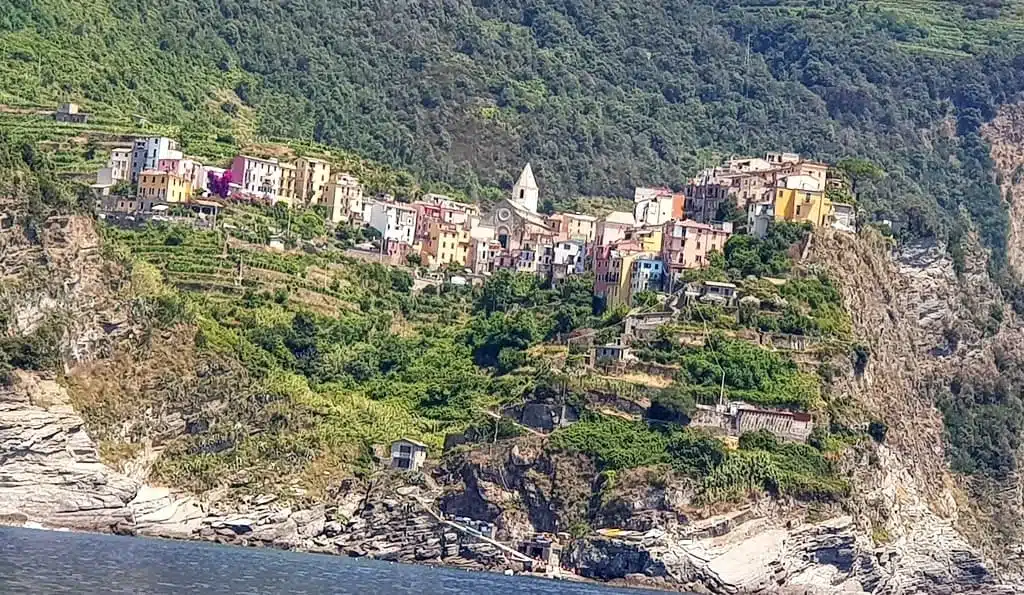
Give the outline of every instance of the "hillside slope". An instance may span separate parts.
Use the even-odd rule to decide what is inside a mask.
[[[873,2],[694,3],[553,1],[515,2],[390,2],[348,5],[317,0],[196,2],[189,0],[95,0],[73,7],[59,0],[0,3],[1,103],[51,106],[61,99],[78,99],[105,117],[126,119],[139,112],[157,122],[185,124],[185,138],[212,139],[211,129],[251,132],[252,123],[262,135],[320,139],[479,193],[485,184],[508,185],[523,161],[531,160],[545,190],[554,196],[628,194],[636,183],[678,185],[715,154],[790,149],[828,160],[849,156],[876,159],[889,174],[881,183],[862,185],[861,206],[921,235],[956,228],[962,206],[977,220],[989,245],[1001,250],[1006,224],[977,127],[1022,88],[1020,6],[1013,2],[966,6],[935,0],[907,3]]]

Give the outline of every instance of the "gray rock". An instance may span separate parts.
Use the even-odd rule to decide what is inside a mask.
[[[98,531],[112,531],[130,527],[131,514],[128,506],[140,485],[101,463],[95,446],[84,429],[84,421],[70,408],[66,392],[60,385],[37,374],[18,371],[11,386],[0,386],[0,515],[28,519],[46,526]]]

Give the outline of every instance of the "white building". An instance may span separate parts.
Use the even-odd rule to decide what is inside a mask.
[[[634,195],[634,218],[636,226],[659,226],[674,218],[682,217],[683,199],[682,194],[676,194],[667,188],[646,188],[636,187]]]
[[[518,204],[533,213],[537,213],[538,207],[539,190],[529,162],[523,169],[519,178],[513,187],[512,194],[512,201]]]
[[[427,453],[427,447],[424,443],[408,438],[392,441],[390,449],[391,454],[390,461],[390,468],[415,471],[421,468],[426,459]]]
[[[178,147],[177,142],[172,139],[164,137],[152,137],[148,138],[139,138],[134,141],[131,159],[131,180],[133,184],[138,182],[138,177],[142,171],[157,170],[159,160],[164,159],[182,159],[182,154]]]
[[[832,227],[839,230],[851,233],[856,233],[856,227],[855,206],[844,203],[833,203],[833,215],[834,219]]]
[[[416,213],[415,209],[406,205],[390,202],[375,201],[370,205],[368,221],[369,226],[380,232],[383,238],[390,242],[398,242],[411,245],[414,240],[416,225]]]
[[[255,196],[259,196],[274,202],[280,192],[281,176],[281,168],[277,159],[263,159],[241,155],[236,157],[232,163],[232,182],[238,184],[241,192]]]
[[[132,148],[114,148],[107,163],[107,168],[111,169],[111,178],[115,183],[119,181],[130,181],[132,176]]]

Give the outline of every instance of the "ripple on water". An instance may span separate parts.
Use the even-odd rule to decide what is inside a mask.
[[[591,585],[436,568],[330,556],[224,546],[209,543],[168,541],[138,538],[0,527],[0,595],[71,593],[79,594],[114,593],[155,595],[170,594],[331,594],[430,595],[450,593],[511,593],[533,595],[610,595],[640,592]]]

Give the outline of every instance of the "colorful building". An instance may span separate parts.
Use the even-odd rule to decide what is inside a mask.
[[[323,196],[331,180],[331,165],[327,161],[306,157],[295,160],[295,187],[296,197],[301,204],[323,204]]]
[[[615,244],[601,246],[597,247],[594,256],[594,264],[595,282],[594,295],[604,300],[606,307],[613,307],[619,304],[629,303],[631,299],[632,269],[633,261],[642,257],[646,254],[638,243],[631,241],[622,241]]]
[[[555,213],[547,218],[550,227],[555,234],[555,239],[563,241],[578,241],[590,244],[595,241],[597,218],[592,216],[573,213]]]
[[[153,137],[149,138],[139,138],[134,141],[132,150],[131,173],[131,182],[137,185],[139,177],[143,171],[157,170],[159,160],[166,159],[182,158],[177,142],[169,138],[163,137]]]
[[[705,224],[690,220],[673,220],[664,225],[662,238],[661,259],[666,267],[669,280],[674,282],[684,270],[703,268],[709,265],[709,254],[715,252],[724,253],[725,244],[732,233],[733,225],[728,222],[723,223]]]
[[[607,246],[625,238],[628,231],[635,227],[635,220],[632,213],[613,211],[598,219],[595,228],[595,235],[594,244],[601,246]]]
[[[470,248],[470,235],[465,226],[439,221],[431,221],[427,239],[424,244],[423,251],[428,257],[429,267],[438,268],[448,265],[456,265],[463,268],[467,266]]]
[[[682,218],[684,213],[685,198],[683,193],[676,193],[667,188],[648,188],[636,187],[634,194],[634,209],[633,213],[636,226],[660,226],[672,219]]]
[[[638,257],[632,261],[630,273],[630,281],[629,294],[626,303],[631,303],[633,296],[642,291],[662,291],[665,280],[665,270],[662,261],[657,258]]]
[[[192,197],[192,189],[189,181],[173,173],[154,170],[149,170],[141,173],[139,177],[138,188],[138,197],[148,205],[144,210],[151,210],[150,206],[155,202],[163,202],[172,203],[189,201]]]
[[[280,187],[276,198],[290,207],[297,205],[296,180],[296,176],[297,170],[294,164],[281,162],[279,165],[280,169]]]
[[[326,206],[332,223],[359,221],[363,221],[363,214],[365,205],[363,188],[358,179],[346,173],[337,173],[332,176],[326,188],[321,190],[319,197],[313,204]]]
[[[779,179],[774,200],[774,213],[776,221],[803,222],[808,222],[816,226],[831,226],[834,216],[832,202],[827,197],[816,179],[810,176],[800,175],[792,175]]]

